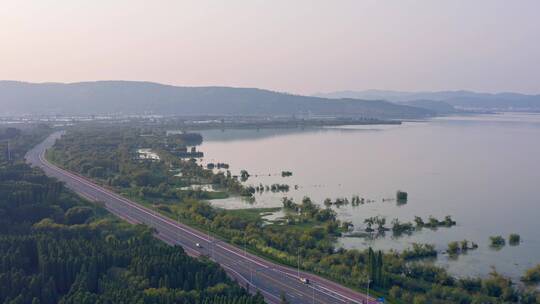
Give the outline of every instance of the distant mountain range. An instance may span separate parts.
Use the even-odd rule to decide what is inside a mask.
[[[253,88],[209,87],[180,87],[148,82],[118,81],[107,81],[68,83],[31,83],[11,81],[0,81],[0,115],[33,114],[53,114],[76,115],[105,114],[150,114],[173,115],[248,115],[271,116],[314,115],[392,119],[418,118],[435,115],[435,111],[415,106],[401,105],[379,100],[360,100],[351,98],[333,99],[309,96],[294,95]]]
[[[427,101],[432,101],[430,107],[436,106],[438,102],[443,102],[438,106],[445,107],[451,106],[462,109],[487,110],[497,110],[506,111],[510,110],[523,111],[531,110],[536,111],[540,111],[540,95],[530,95],[515,93],[499,93],[495,94],[487,93],[480,93],[468,91],[451,91],[429,92],[408,92],[377,90],[368,90],[364,91],[344,91],[316,94],[316,96],[326,98],[356,98],[370,100],[385,100],[398,103],[419,106],[422,104],[427,105]]]

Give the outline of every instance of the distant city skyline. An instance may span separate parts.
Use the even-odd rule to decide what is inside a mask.
[[[2,0],[0,12],[0,79],[34,82],[71,82],[116,79],[149,81],[180,86],[215,86],[256,87],[278,91],[309,95],[321,92],[370,89],[410,91],[468,90],[493,93],[500,92],[540,93],[540,17],[540,1],[528,0],[511,2],[502,0],[452,1],[369,1],[345,0],[339,1],[299,0],[294,2],[281,0],[272,1],[252,0],[225,1],[119,0],[115,1],[51,0],[20,1]]]

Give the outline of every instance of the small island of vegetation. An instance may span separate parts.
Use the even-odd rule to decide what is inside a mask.
[[[396,193],[396,200],[399,202],[406,202],[408,199],[408,193],[404,191],[398,190]]]
[[[463,240],[459,242],[455,241],[451,242],[448,244],[447,253],[452,256],[456,256],[459,254],[465,253],[469,251],[469,250],[473,250],[478,248],[477,244],[473,242],[469,242],[468,240]]]
[[[357,289],[364,289],[370,281],[370,289],[387,296],[390,302],[403,303],[504,303],[535,303],[536,291],[519,289],[511,280],[495,272],[485,278],[461,278],[452,276],[443,268],[427,263],[420,263],[414,259],[437,256],[437,251],[430,245],[417,245],[400,253],[394,251],[370,253],[369,249],[346,249],[337,246],[337,238],[351,229],[350,223],[338,221],[336,212],[307,198],[298,203],[288,198],[283,200],[285,215],[282,219],[269,222],[263,219],[260,211],[250,212],[219,209],[200,199],[191,197],[177,188],[198,184],[210,184],[231,194],[253,195],[255,190],[242,185],[239,180],[226,173],[216,173],[203,168],[192,160],[180,159],[171,154],[158,138],[140,135],[140,130],[132,127],[105,128],[85,126],[71,129],[59,140],[47,156],[52,161],[63,167],[88,177],[141,204],[148,206],[157,202],[156,211],[195,227],[205,230],[209,229],[223,239],[239,246],[245,246],[254,253],[277,262],[301,268]],[[448,216],[441,220],[431,217],[425,220],[417,216],[414,221],[415,229],[426,228],[451,227],[457,223]],[[156,161],[140,160],[133,155],[139,147],[151,147],[161,158]],[[366,225],[373,231],[389,231],[385,218],[380,216],[367,219]],[[391,227],[397,230],[410,230],[411,225],[394,221]],[[89,169],[101,167],[97,173]]]
[[[511,246],[516,246],[520,244],[521,240],[521,238],[519,234],[510,234],[508,239]]]
[[[294,174],[290,171],[282,171],[281,174],[282,177],[289,177],[293,175]]]
[[[499,236],[491,236],[490,239],[490,246],[497,249],[502,247],[505,246],[506,242],[504,238],[502,236],[498,235]]]

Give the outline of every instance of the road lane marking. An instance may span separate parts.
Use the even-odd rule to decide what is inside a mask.
[[[228,265],[226,264],[221,264],[222,268],[227,268],[229,271],[235,273],[233,274],[246,282],[244,283],[246,283],[252,286],[263,293],[267,294],[267,295],[272,297],[279,301],[281,299],[280,298],[269,292],[260,287],[257,286],[253,284],[246,278],[241,274]],[[159,236],[163,238],[174,244],[178,241],[172,239],[168,236],[162,235]],[[187,249],[190,251],[194,251],[192,252],[200,253],[199,252],[190,248]],[[276,303],[278,302],[273,302]]]
[[[46,166],[49,169],[55,171],[59,174],[75,180],[90,188],[116,200],[116,201],[124,204],[137,210],[153,218],[158,219],[162,222],[181,230],[201,240],[211,243],[207,238],[198,232],[193,232],[185,228],[178,223],[162,217],[162,216],[150,211],[144,207],[141,206],[136,203],[130,201],[107,189],[105,189],[94,184],[85,178],[59,168],[49,163],[43,158],[45,150],[43,152],[38,154],[38,158],[42,165]],[[218,247],[228,252],[240,257],[264,268],[284,273],[290,275],[285,271],[280,270],[270,267],[242,254],[237,252],[236,248],[232,249],[225,247],[218,243],[217,244]],[[357,303],[361,303],[359,301],[322,286],[320,287],[341,297]],[[319,292],[344,302],[345,301],[323,291],[316,289]],[[170,231],[167,226],[161,226],[165,229]]]

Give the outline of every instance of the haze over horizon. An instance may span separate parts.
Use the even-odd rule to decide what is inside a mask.
[[[538,219],[540,160],[540,85],[540,0],[292,0],[0,0],[0,304],[182,303],[199,304],[398,304],[402,303],[465,304],[540,304],[540,223]]]
[[[160,1],[150,4],[144,1],[122,1],[101,2],[44,0],[23,2],[7,0],[0,11],[0,39],[5,42],[0,50],[1,79],[35,82],[72,82],[107,79],[142,80],[181,86],[214,86],[254,87],[306,95],[322,92],[375,89],[409,91],[471,90],[481,92],[517,92],[537,95],[540,70],[535,63],[540,62],[540,20],[537,13],[540,9],[539,1],[449,1],[445,2],[417,1],[384,2],[376,1],[276,1],[269,2],[259,1]]]

